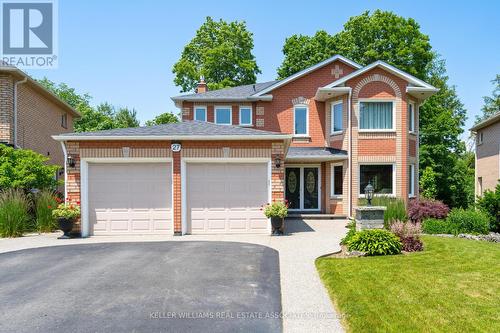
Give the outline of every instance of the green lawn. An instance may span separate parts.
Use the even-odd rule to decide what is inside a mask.
[[[500,332],[500,244],[461,239],[423,236],[425,250],[421,252],[403,255],[341,259],[323,258],[317,260],[316,265],[321,277],[338,311],[345,315],[344,324],[348,331],[355,332]]]

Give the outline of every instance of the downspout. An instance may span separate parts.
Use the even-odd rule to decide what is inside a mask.
[[[64,167],[64,197],[65,201],[67,197],[67,166],[66,168],[67,162],[66,164],[67,158],[67,151],[66,146],[64,141],[60,141],[61,144],[64,156],[64,163],[63,161]]]
[[[349,129],[348,140],[348,167],[349,171],[348,176],[348,218],[352,218],[352,151],[352,126],[351,122],[352,122],[351,118],[352,88],[349,88],[348,99],[348,125]]]
[[[18,130],[17,127],[18,120],[17,103],[17,97],[18,85],[22,84],[27,82],[27,78],[26,76],[23,80],[17,81],[14,83],[13,92],[13,142],[14,148],[18,148],[17,141]]]

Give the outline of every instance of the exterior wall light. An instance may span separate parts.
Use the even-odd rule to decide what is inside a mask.
[[[67,164],[70,168],[74,168],[76,164],[76,162],[73,156],[72,155],[68,155],[67,158]]]
[[[369,182],[367,186],[366,186],[364,190],[365,194],[366,197],[368,202],[368,206],[371,206],[371,202],[373,198],[374,194],[374,188],[371,184],[371,182]]]
[[[276,168],[280,168],[281,166],[281,162],[282,162],[280,157],[278,155],[275,159],[275,166]]]

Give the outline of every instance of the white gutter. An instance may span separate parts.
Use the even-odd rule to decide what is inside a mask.
[[[348,97],[348,125],[349,129],[348,140],[348,167],[349,171],[348,176],[348,185],[349,183],[348,190],[348,217],[351,218],[352,216],[352,121],[351,112],[352,94],[352,90],[353,89],[349,88]]]
[[[221,140],[275,140],[292,139],[293,135],[285,134],[278,134],[274,135],[217,135],[163,135],[151,135],[121,136],[107,136],[103,135],[87,136],[81,136],[55,135],[51,137],[57,141],[84,141],[107,140],[145,140],[143,141],[156,140],[162,141],[171,140],[202,140],[206,141]]]
[[[67,151],[66,146],[64,141],[60,141],[61,144],[64,156],[64,193],[64,197],[65,201],[67,197],[67,166],[66,168],[67,162]]]
[[[26,83],[28,79],[26,76],[25,78],[21,80],[14,83],[13,92],[13,144],[16,149],[18,146],[17,141],[18,129],[17,122],[18,124],[17,97],[18,85]]]

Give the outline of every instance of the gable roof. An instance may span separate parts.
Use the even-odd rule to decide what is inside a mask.
[[[351,73],[339,79],[324,87],[325,88],[332,88],[343,84],[351,79],[364,73],[376,67],[380,67],[403,79],[416,86],[419,87],[435,91],[438,91],[438,89],[427,83],[383,61],[379,60],[370,64]]]
[[[0,73],[4,72],[15,76],[22,79],[26,79],[28,83],[32,85],[32,87],[42,94],[52,102],[71,114],[76,117],[82,116],[71,106],[65,101],[32,78],[27,74],[18,68],[3,61],[0,61]]]
[[[215,90],[209,91],[202,93],[194,93],[175,96],[171,98],[174,102],[178,101],[232,101],[247,100],[254,94],[261,91],[274,84],[279,81],[267,81],[269,82],[258,83],[234,87]]]
[[[357,69],[361,68],[362,66],[340,55],[335,55],[321,62],[309,67],[290,76],[282,80],[278,81],[274,84],[254,94],[253,96],[260,96],[299,78],[309,73],[325,66],[337,60],[341,61]]]
[[[470,131],[475,132],[483,128],[491,125],[497,122],[500,122],[500,111],[493,115],[482,121],[481,121],[473,126],[470,130]]]
[[[93,132],[73,133],[68,133],[52,136],[56,141],[95,140],[193,140],[249,140],[282,139],[291,139],[291,135],[236,126],[222,125],[200,121],[183,121],[183,122],[141,127],[114,129]]]

